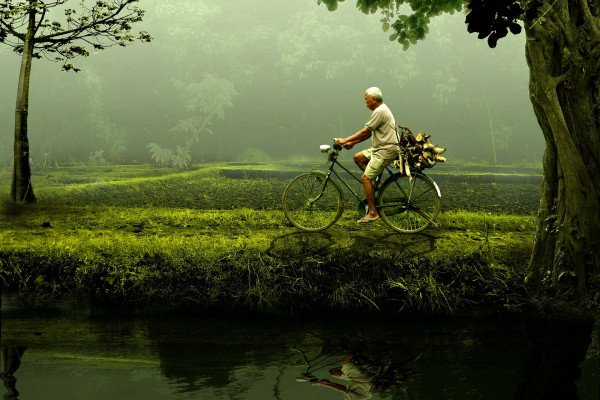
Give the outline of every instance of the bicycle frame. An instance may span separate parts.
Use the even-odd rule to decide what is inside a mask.
[[[362,180],[337,160],[338,155],[341,148],[337,148],[334,144],[334,151],[328,155],[330,164],[326,176],[321,193],[315,198],[311,200],[311,203],[319,200],[327,184],[327,180],[331,179],[332,172],[337,177],[357,200],[359,203],[363,201],[360,195],[355,192],[334,168],[337,165],[350,175],[353,179],[362,184]],[[382,180],[383,172],[375,179],[375,194],[377,197],[379,184]],[[403,190],[399,185],[399,188],[407,198],[411,198],[412,192],[412,186],[411,189],[411,193],[407,194]],[[386,166],[386,171],[392,176],[396,175]],[[386,207],[397,207],[397,204],[386,204]],[[439,196],[439,189],[435,183],[433,182],[437,190]]]

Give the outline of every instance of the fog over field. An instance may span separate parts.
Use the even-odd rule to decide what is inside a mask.
[[[432,20],[427,38],[405,51],[381,29],[380,15],[364,15],[350,2],[342,3],[335,13],[311,0],[179,0],[175,1],[143,0],[138,5],[148,11],[142,24],[134,30],[147,30],[154,38],[153,42],[95,52],[88,57],[73,60],[80,73],[61,72],[61,64],[42,59],[33,61],[29,121],[32,167],[44,162],[58,163],[85,162],[101,159],[111,163],[153,163],[150,142],[155,148],[176,150],[188,145],[193,164],[205,161],[258,161],[262,159],[297,159],[319,157],[318,146],[361,129],[370,113],[362,101],[365,88],[379,86],[398,123],[431,134],[433,142],[448,148],[446,155],[450,162],[540,163],[545,143],[528,98],[528,72],[524,52],[525,34],[503,38],[494,50],[467,32],[463,14],[443,15]],[[7,46],[0,47],[0,127],[0,166],[12,166],[13,131],[16,88],[20,59]]]

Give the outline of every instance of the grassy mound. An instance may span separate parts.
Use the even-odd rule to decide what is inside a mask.
[[[347,209],[339,222],[327,231],[319,233],[303,233],[290,226],[280,209],[280,197],[288,180],[281,178],[228,178],[221,172],[224,168],[243,169],[249,166],[209,165],[184,172],[149,166],[73,167],[36,175],[34,185],[39,202],[25,207],[15,207],[5,202],[0,218],[0,280],[23,299],[48,301],[59,298],[91,296],[99,301],[120,304],[190,304],[208,308],[218,307],[285,310],[304,309],[366,309],[420,312],[447,312],[480,309],[503,310],[518,307],[524,298],[525,269],[534,233],[533,215],[480,211],[481,202],[446,208],[447,197],[443,197],[443,210],[438,219],[440,226],[417,235],[396,234],[382,222],[365,226],[357,226],[355,207],[347,195]],[[443,191],[452,195],[452,187],[444,186]]]

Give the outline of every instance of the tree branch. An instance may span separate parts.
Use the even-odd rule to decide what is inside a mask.
[[[56,45],[61,46],[69,43],[77,39],[77,40],[82,39],[85,41],[86,38],[93,37],[98,37],[98,35],[99,34],[90,32],[82,35],[71,35],[71,37],[67,38],[49,39],[44,41],[43,43],[48,44],[48,46],[43,46],[44,48],[48,48],[56,46]],[[102,34],[102,36],[107,36],[104,34]],[[100,44],[99,40],[97,44]]]
[[[6,23],[4,20],[0,19],[0,24],[11,34],[19,39],[24,41],[25,37],[25,34],[22,34],[14,30],[12,26]]]
[[[45,14],[46,16],[47,8],[45,7],[43,8],[43,12],[42,14],[39,22],[35,28],[33,34],[35,38],[35,35],[38,31],[44,20]]]
[[[126,2],[121,4],[111,15],[103,19],[93,22],[89,24],[80,26],[72,29],[52,34],[39,37],[36,41],[39,42],[43,42],[50,41],[47,39],[52,39],[63,36],[72,35],[67,39],[64,38],[60,39],[55,40],[69,41],[74,39],[76,35],[80,33],[93,28],[98,25],[115,25],[118,21],[122,21],[131,16],[133,12],[123,16],[115,19],[118,15],[125,7],[134,2],[131,0],[127,0]]]
[[[600,21],[592,15],[587,0],[580,0],[582,10],[585,23],[589,26],[591,32],[596,40],[600,39]]]
[[[557,87],[561,84],[567,80],[567,73],[560,74],[562,75],[552,77],[552,81],[555,87]]]
[[[54,0],[48,3],[35,0],[26,0],[8,11],[8,2],[0,1],[0,27],[3,37],[3,43],[13,48],[15,52],[21,53],[28,34],[33,34],[31,42],[35,49],[34,57],[45,57],[50,60],[64,62],[63,69],[79,71],[70,64],[66,64],[67,60],[90,54],[88,45],[98,50],[118,45],[125,46],[136,39],[137,35],[132,35],[132,25],[142,20],[145,12],[134,5],[138,0],[91,0],[84,4],[84,0],[80,0],[82,9],[77,18],[71,17],[76,11],[69,9],[65,10],[67,26],[63,28],[59,22],[51,22],[46,18],[53,7],[65,4],[71,0]],[[145,32],[140,32],[139,39],[143,41],[150,41],[151,37]],[[28,33],[19,33],[19,28],[29,24]],[[81,39],[80,45],[75,44]],[[39,20],[35,18],[42,16]]]
[[[563,5],[561,2],[559,5],[559,9],[554,11],[549,14],[550,19],[557,28],[557,30],[561,33],[570,48],[573,44],[574,40],[569,29],[567,29],[565,24],[565,20],[568,20],[568,11],[563,9]]]

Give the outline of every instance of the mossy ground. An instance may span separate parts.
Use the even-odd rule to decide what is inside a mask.
[[[504,310],[518,307],[525,297],[525,269],[535,231],[533,209],[522,209],[523,202],[535,204],[536,188],[511,184],[470,186],[449,182],[442,186],[442,212],[438,218],[439,226],[416,235],[397,234],[382,222],[358,227],[353,197],[346,195],[347,207],[339,222],[323,233],[303,233],[289,225],[280,208],[281,195],[288,181],[287,176],[271,178],[227,178],[223,170],[250,171],[301,171],[304,166],[285,164],[256,165],[212,164],[181,171],[147,165],[74,167],[35,172],[33,183],[38,203],[20,208],[5,202],[0,217],[0,279],[23,298],[38,301],[89,296],[103,302],[122,304],[188,304],[211,308],[217,307],[286,310],[317,308],[399,310],[419,312],[446,312],[479,309]],[[9,188],[8,170],[0,171],[0,187]],[[498,213],[499,204],[507,211]]]

